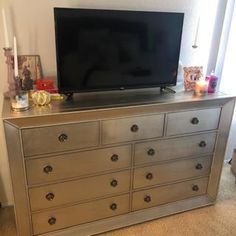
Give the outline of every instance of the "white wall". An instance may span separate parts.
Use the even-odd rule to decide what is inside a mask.
[[[56,75],[55,45],[53,11],[53,7],[70,7],[116,9],[148,10],[157,11],[164,11],[185,12],[185,17],[181,53],[180,58],[184,65],[206,65],[207,60],[206,47],[199,47],[198,51],[193,51],[192,46],[195,35],[198,18],[203,12],[214,12],[214,2],[218,0],[210,1],[211,5],[207,4],[208,1],[198,0],[138,0],[69,0],[0,0],[0,7],[4,6],[6,10],[8,19],[8,25],[10,30],[11,40],[15,34],[18,41],[18,50],[19,54],[39,54],[41,58],[44,75],[49,76]],[[4,203],[12,204],[12,199],[9,181],[9,175],[7,157],[5,149],[5,142],[2,128],[0,125],[0,139],[1,145],[0,147],[2,151],[0,157],[0,200]],[[0,54],[0,94],[7,90],[6,75],[6,71],[3,54]],[[0,30],[0,49],[4,46],[2,30]],[[207,26],[210,28],[203,28],[211,32],[211,26]],[[0,19],[0,29],[2,29],[2,19]],[[208,22],[210,22],[211,17],[208,16]],[[204,55],[203,59],[198,55]],[[210,37],[210,33],[208,33],[208,37]],[[202,51],[206,54],[201,54]]]

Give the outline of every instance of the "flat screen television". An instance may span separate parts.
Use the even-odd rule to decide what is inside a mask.
[[[176,85],[179,58],[184,14],[180,13],[156,12],[112,10],[79,9],[63,8],[54,8],[56,46],[57,68],[58,87],[60,93],[67,93],[97,91],[159,87]]]

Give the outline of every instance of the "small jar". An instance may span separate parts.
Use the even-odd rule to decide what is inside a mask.
[[[216,89],[218,81],[218,77],[214,75],[214,72],[212,72],[211,75],[207,76],[206,77],[206,81],[208,81],[208,93],[212,93],[216,92]]]
[[[29,109],[29,102],[28,91],[18,90],[20,91],[13,92],[15,93],[10,96],[11,109],[14,111],[24,111]]]
[[[195,94],[198,95],[202,96],[207,94],[208,90],[208,82],[204,80],[198,80],[200,81],[196,81],[195,88]]]

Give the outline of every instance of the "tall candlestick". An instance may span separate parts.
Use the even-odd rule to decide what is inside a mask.
[[[198,38],[200,23],[200,16],[198,19],[196,31],[194,42],[193,46],[191,47],[196,48],[198,47]]]
[[[5,43],[5,47],[8,48],[10,47],[8,35],[8,32],[6,20],[5,10],[2,8],[2,12],[3,22],[4,33]]]
[[[14,73],[15,77],[18,77],[19,73],[18,75],[18,66],[17,51],[17,47],[16,38],[14,35]]]

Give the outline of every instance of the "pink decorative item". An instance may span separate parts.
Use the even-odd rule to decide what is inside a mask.
[[[211,75],[210,75],[206,77],[206,81],[208,81],[208,93],[214,93],[216,90],[218,79],[218,77],[214,75],[214,72],[212,72]]]

